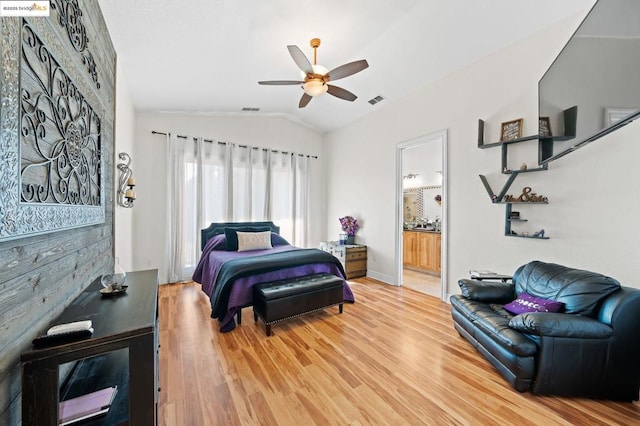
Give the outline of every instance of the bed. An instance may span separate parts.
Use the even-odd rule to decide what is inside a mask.
[[[342,265],[336,257],[319,249],[306,249],[293,246],[279,235],[279,227],[271,222],[224,222],[212,224],[201,232],[201,245],[202,253],[193,275],[193,280],[201,284],[203,291],[209,296],[212,312],[210,317],[218,319],[220,332],[231,332],[236,326],[235,316],[241,321],[241,308],[252,305],[252,288],[255,284],[322,273],[329,273],[344,279],[344,302],[354,303],[354,296],[345,278],[346,276]],[[248,235],[255,236],[254,240],[260,240],[269,239],[271,248],[264,247],[252,249],[251,243],[246,243]]]

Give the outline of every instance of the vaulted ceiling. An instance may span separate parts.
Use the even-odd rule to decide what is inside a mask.
[[[346,125],[371,112],[513,43],[570,16],[586,13],[596,0],[346,0],[325,0],[321,2],[295,0],[99,0],[134,107],[140,111],[167,111],[212,114],[258,114],[283,115],[323,133]],[[259,86],[258,80],[299,80],[301,75],[285,46],[296,45],[313,61],[313,52],[308,42],[315,36],[323,40],[318,52],[318,63],[329,69],[353,60],[366,59],[370,68],[335,83],[359,96],[353,103],[326,94],[312,100],[306,108],[298,109],[298,102],[303,92],[299,86]],[[374,106],[367,101],[379,95],[386,99]],[[242,112],[242,108],[259,108],[258,112]]]

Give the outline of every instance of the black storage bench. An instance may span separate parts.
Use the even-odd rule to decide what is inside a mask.
[[[343,279],[333,275],[324,273],[257,284],[253,288],[253,302],[254,322],[260,317],[265,323],[267,336],[271,336],[271,324],[276,322],[333,306],[339,305],[339,313],[343,312]]]

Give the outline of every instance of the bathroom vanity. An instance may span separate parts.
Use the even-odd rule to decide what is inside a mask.
[[[440,232],[417,229],[403,230],[403,267],[410,269],[440,275],[441,269],[441,236]]]

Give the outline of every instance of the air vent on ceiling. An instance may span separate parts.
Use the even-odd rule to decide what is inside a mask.
[[[242,110],[244,112],[253,112],[261,110],[259,109],[261,108],[253,107],[243,107]]]
[[[368,101],[371,105],[374,105],[384,100],[385,98],[381,95],[379,95],[373,98]]]

